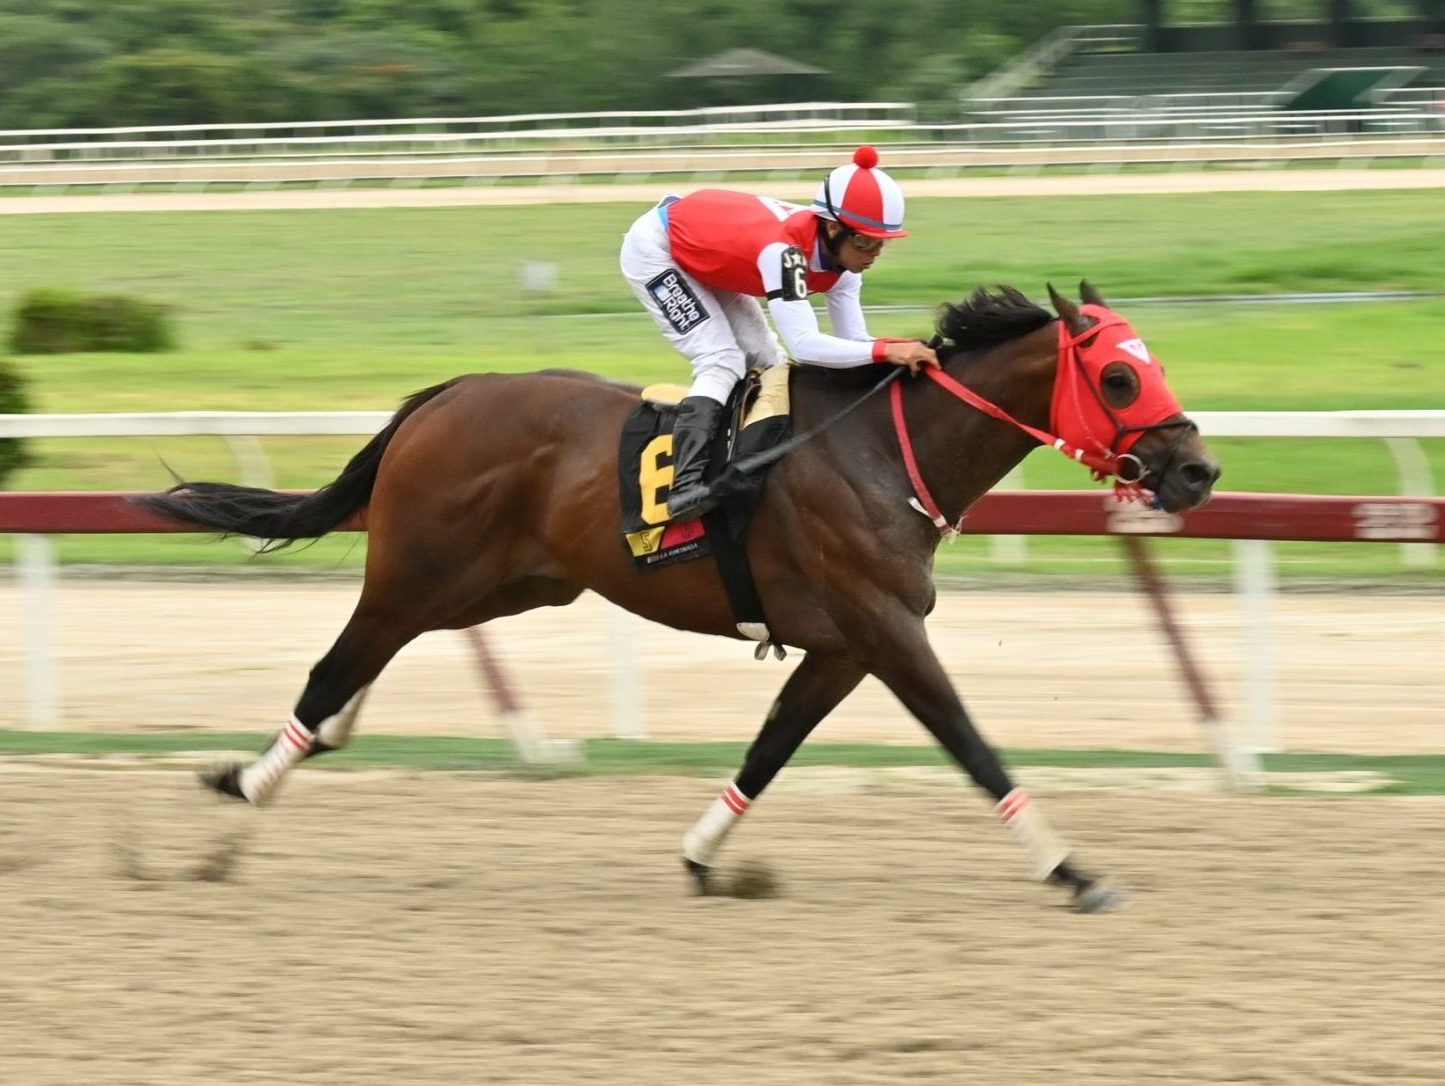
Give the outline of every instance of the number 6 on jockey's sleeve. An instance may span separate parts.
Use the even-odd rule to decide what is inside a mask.
[[[780,297],[786,301],[794,301],[806,299],[808,295],[807,272],[807,261],[801,250],[794,245],[785,249],[781,254],[782,272],[782,284]]]

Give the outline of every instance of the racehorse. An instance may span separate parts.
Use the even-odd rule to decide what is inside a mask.
[[[941,366],[892,383],[887,397],[862,395],[880,382],[878,366],[846,371],[794,368],[790,404],[796,432],[813,434],[772,467],[745,541],[772,640],[805,652],[768,714],[736,777],[684,837],[683,858],[700,891],[708,892],[715,854],[727,832],[820,721],[870,673],[882,681],[986,793],[1030,857],[1035,878],[1067,888],[1080,911],[1102,911],[1122,904],[1122,896],[1082,869],[973,724],[929,643],[924,620],[935,604],[934,551],[971,505],[1042,441],[1055,446],[1131,496],[1173,513],[1206,502],[1220,470],[1164,382],[1162,367],[1124,319],[1084,282],[1081,307],[1048,287],[1057,317],[1008,286],[941,307],[934,338]],[[634,613],[678,629],[740,637],[716,564],[703,559],[640,572],[620,540],[618,436],[640,390],[579,371],[461,376],[413,395],[331,483],[306,496],[217,483],[187,483],[137,500],[170,519],[284,543],[324,535],[360,513],[369,534],[364,583],[354,612],[333,646],[313,668],[291,720],[253,764],[224,766],[205,778],[218,791],[260,804],[294,763],[347,741],[364,691],[402,647],[426,630],[468,627],[542,606],[565,606],[589,588]]]

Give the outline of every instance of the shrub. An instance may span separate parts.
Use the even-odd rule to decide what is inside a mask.
[[[44,289],[31,291],[22,296],[17,306],[10,341],[11,350],[17,354],[43,354],[87,351],[152,352],[170,349],[174,344],[166,307],[158,303],[121,295],[85,295],[63,290]]]
[[[0,359],[0,413],[7,414],[27,413],[30,409],[20,371],[9,361]],[[0,439],[0,486],[13,473],[31,461],[23,438]]]

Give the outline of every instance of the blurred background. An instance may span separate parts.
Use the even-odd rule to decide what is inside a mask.
[[[1442,161],[1445,17],[1437,0],[983,3],[652,5],[641,28],[628,3],[327,0],[232,5],[206,0],[133,0],[112,4],[11,0],[0,5],[0,195],[173,194],[177,208],[189,197],[234,192],[246,212],[87,214],[6,215],[0,305],[11,317],[12,381],[31,411],[387,409],[413,389],[470,369],[522,369],[564,362],[642,382],[681,374],[614,272],[617,237],[640,208],[671,187],[742,183],[797,200],[858,142],[873,140],[910,192],[913,233],[868,283],[878,332],[926,333],[935,306],[983,283],[1011,282],[1038,296],[1045,282],[1090,278],[1148,333],[1192,411],[1439,407],[1445,376],[1430,328],[1438,327],[1443,263],[1438,188],[1137,195],[1127,178],[1188,168],[1230,175],[1365,168],[1417,176]],[[183,474],[234,475],[231,449],[217,440],[158,442],[31,441],[16,489],[148,488],[166,481],[157,455]],[[1281,459],[1270,444],[1222,442],[1232,489],[1394,491],[1399,457],[1439,469],[1439,442],[1393,451],[1384,440],[1299,442]],[[127,298],[139,311],[88,318],[138,321],[131,343],[47,339],[46,314],[70,295]],[[199,541],[116,537],[62,541],[64,560],[223,561]],[[277,483],[301,487],[329,480],[355,439],[265,439]],[[1403,567],[1389,548],[1285,548],[1286,569],[1434,575],[1434,562]],[[968,569],[974,557],[1111,562],[1109,545],[1081,540],[1002,551],[975,540],[947,553],[944,571]],[[505,193],[470,192],[445,209],[411,190],[553,187],[587,183],[586,196],[521,208]],[[359,561],[353,540],[278,560],[322,568]],[[1025,474],[1032,485],[1082,486],[1069,467],[1038,455]],[[1071,177],[1079,194],[1012,198],[1027,179]],[[311,189],[308,211],[265,211],[275,190]],[[360,187],[394,208],[337,211]],[[1220,562],[1221,546],[1184,544],[1171,557]],[[993,187],[951,190],[946,182],[991,178]],[[155,351],[132,358],[96,346]]]
[[[1136,59],[1108,72],[1168,71],[1173,79],[1109,81],[1081,56],[1033,88],[1080,95],[1253,89],[1239,54],[1249,52],[1250,68],[1298,69],[1306,59],[1429,66],[1443,30],[1438,0],[1047,0],[1023,6],[998,0],[897,0],[885,6],[801,0],[716,0],[703,4],[658,0],[640,21],[635,5],[616,0],[258,0],[241,8],[218,0],[126,0],[98,5],[71,0],[7,0],[0,8],[0,125],[28,129],[498,115],[522,112],[629,111],[818,100],[907,102],[926,120],[958,120],[960,93],[972,82],[997,73],[1062,27],[1113,27],[1112,49]],[[1163,53],[1182,63],[1148,65],[1140,55]],[[1200,50],[1227,51],[1230,57],[1191,57]]]
[[[1066,916],[1063,894],[1031,884],[1017,844],[893,696],[869,680],[826,720],[730,840],[724,866],[761,857],[784,885],[774,900],[693,899],[676,859],[680,836],[734,771],[798,656],[756,663],[751,645],[643,625],[595,596],[487,625],[488,659],[453,630],[418,638],[374,685],[352,746],[296,773],[276,809],[258,812],[200,792],[187,770],[261,749],[355,606],[366,538],[343,534],[275,555],[204,535],[0,534],[0,1008],[6,1080],[33,1086],[126,1083],[686,1083],[722,1075],[765,1084],[1018,1083],[1423,1083],[1440,1081],[1442,929],[1445,659],[1445,345],[1445,0],[0,0],[0,488],[0,517],[25,493],[160,490],[178,476],[303,489],[328,483],[406,395],[464,372],[568,366],[639,384],[687,377],[616,268],[623,229],[665,193],[718,184],[806,202],[823,174],[869,142],[907,194],[909,237],[890,244],[863,291],[875,335],[928,335],[939,305],[1000,282],[1039,298],[1088,278],[1146,339],[1224,466],[1224,491],[1365,497],[1331,520],[1338,542],[1148,539],[1213,706],[1194,699],[1116,536],[967,537],[939,549],[930,639],[973,717],[1080,855],[1138,904],[1112,918]],[[522,773],[511,737],[530,714],[530,736],[581,740],[587,764]],[[1108,493],[1053,451],[1040,449],[1003,486]],[[1259,795],[1222,795],[1218,762],[1263,753]],[[1310,521],[1294,498],[1276,505],[1270,522]]]
[[[624,0],[261,0],[242,9],[216,0],[2,0],[0,13],[0,312],[6,321],[0,408],[16,413],[371,412],[346,424],[296,421],[218,437],[213,424],[137,423],[132,436],[92,436],[83,420],[0,440],[6,488],[19,491],[156,490],[177,475],[303,488],[325,483],[408,393],[466,371],[574,366],[640,384],[686,374],[632,299],[615,267],[622,230],[663,192],[723,184],[805,201],[824,172],[870,141],[908,194],[911,232],[870,275],[864,300],[875,334],[929,334],[936,307],[983,284],[1012,283],[1031,295],[1087,277],[1145,334],[1188,410],[1218,420],[1214,441],[1230,491],[1433,496],[1445,471],[1445,358],[1439,331],[1445,321],[1445,8],[1439,0],[1173,0],[848,4],[793,0],[649,4],[645,20]],[[335,576],[352,593],[366,541],[346,534],[272,557],[201,536],[62,535],[44,545],[63,578]],[[940,552],[937,573],[944,586],[1132,592],[1129,568],[1110,538],[966,538]],[[1270,575],[1292,590],[1440,593],[1445,567],[1432,544],[1284,543],[1270,546]],[[1232,542],[1168,539],[1156,551],[1170,577],[1195,592],[1229,592],[1241,573]],[[1086,490],[1095,484],[1056,454],[1040,449],[1006,485]],[[1252,412],[1297,412],[1305,422],[1250,421]],[[60,644],[85,638],[62,607]],[[296,651],[312,660],[327,640],[319,634]],[[1405,413],[1385,426],[1359,413]]]

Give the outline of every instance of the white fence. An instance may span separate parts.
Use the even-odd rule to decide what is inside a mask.
[[[267,485],[271,472],[254,438],[262,436],[302,436],[373,435],[385,425],[393,413],[383,411],[279,412],[190,411],[154,413],[54,414],[0,415],[0,438],[134,437],[147,436],[218,436],[232,442],[245,477],[256,485]],[[1210,437],[1319,438],[1364,438],[1385,440],[1396,460],[1400,494],[1429,495],[1435,492],[1432,473],[1417,439],[1445,437],[1445,410],[1363,410],[1332,412],[1257,411],[1251,412],[1201,412],[1191,415]]]
[[[982,104],[988,119],[966,123],[919,125],[909,103],[807,103],[734,109],[333,122],[0,132],[0,187],[331,184],[446,181],[484,183],[508,178],[603,179],[661,174],[706,178],[735,173],[794,175],[828,169],[859,140],[886,141],[890,167],[942,173],[984,168],[1315,161],[1403,158],[1425,161],[1445,155],[1445,120],[1434,102],[1403,102],[1378,109],[1316,113],[1281,111],[1245,100],[1196,102],[1181,94],[1160,107],[1096,100],[1033,100],[1021,113],[1018,101],[1000,97]]]
[[[161,125],[100,128],[0,130],[0,159],[48,160],[123,157],[170,157],[180,149],[211,148],[223,153],[232,148],[252,146],[258,140],[276,143],[295,141],[322,146],[352,141],[357,144],[445,134],[488,141],[555,139],[608,141],[685,137],[701,133],[715,136],[762,131],[793,133],[861,126],[884,129],[913,121],[916,107],[903,102],[803,102],[781,104],[673,110],[521,114],[475,117],[440,117],[219,124]]]
[[[391,417],[391,412],[351,411],[347,412],[189,412],[144,414],[0,415],[0,438],[152,437],[214,435],[233,443],[249,482],[268,486],[270,473],[256,436],[374,435]],[[1400,493],[1424,497],[1434,493],[1434,479],[1418,439],[1445,438],[1445,410],[1409,411],[1301,412],[1203,412],[1193,416],[1209,436],[1281,438],[1366,438],[1386,441],[1397,459]],[[1238,539],[1236,580],[1250,661],[1245,679],[1251,742],[1261,749],[1272,749],[1277,732],[1274,687],[1272,600],[1276,585],[1269,543]],[[53,547],[45,536],[25,535],[20,537],[18,568],[27,596],[25,645],[29,655],[27,721],[30,727],[55,727],[59,722],[57,653],[51,639],[51,598],[56,575]],[[611,642],[613,654],[614,734],[623,737],[642,737],[642,683],[638,676],[635,623],[619,611]],[[1404,543],[1406,561],[1415,566],[1434,563],[1434,544]]]

